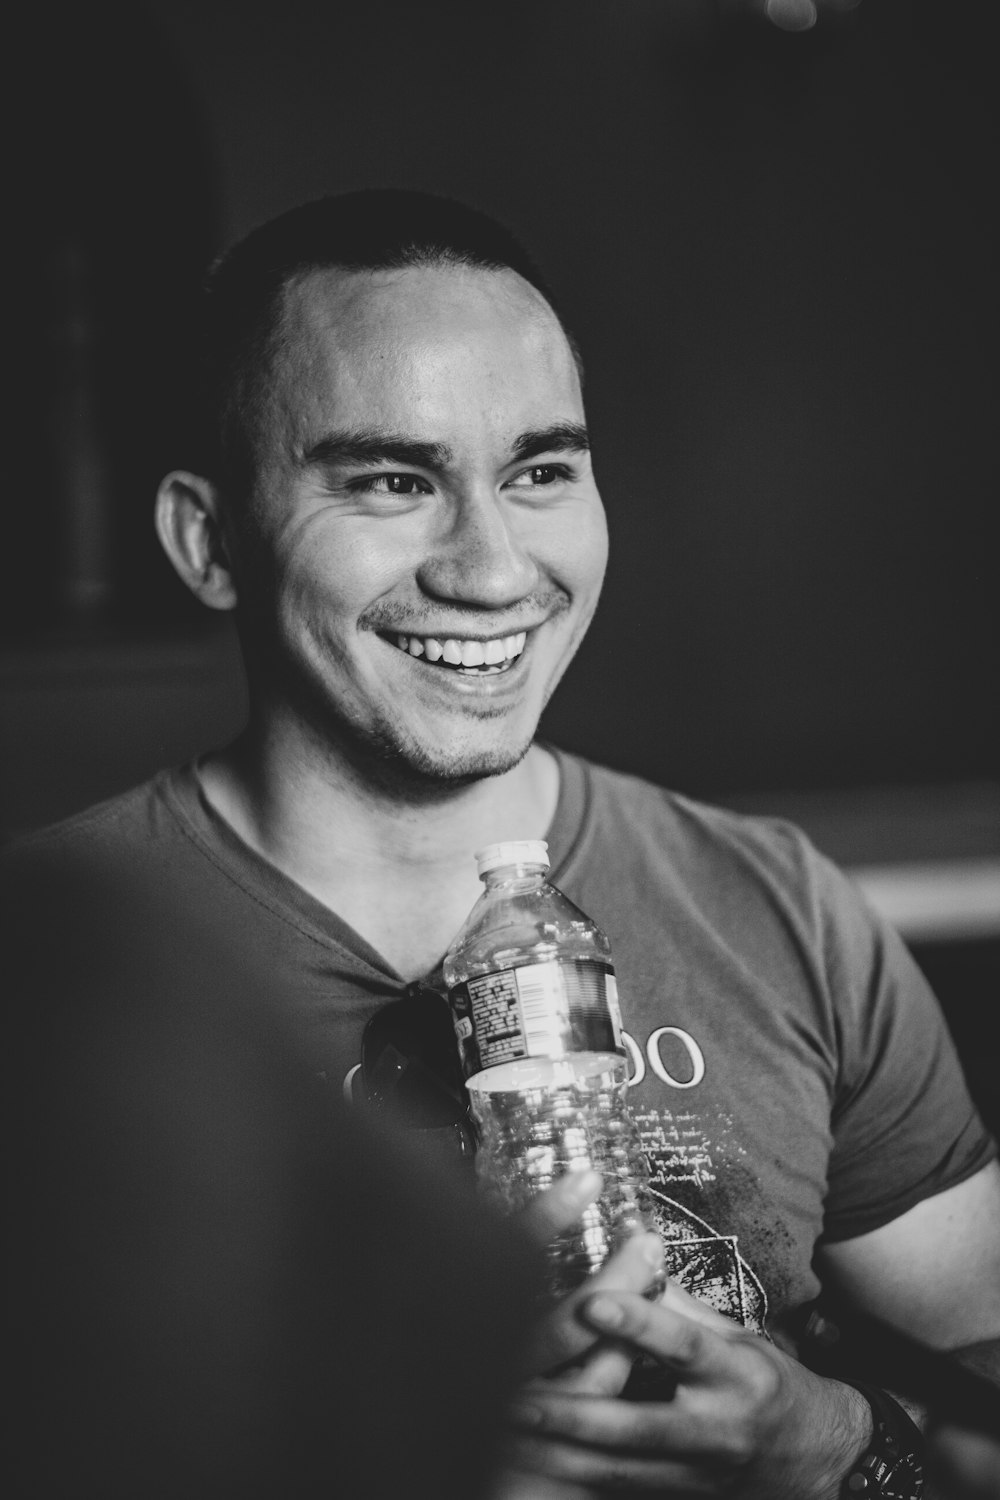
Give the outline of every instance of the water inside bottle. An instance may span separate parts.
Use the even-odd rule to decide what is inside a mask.
[[[548,1250],[550,1289],[555,1295],[583,1282],[630,1235],[654,1226],[642,1169],[642,1147],[636,1126],[625,1105],[627,1074],[624,1058],[612,1053],[518,1060],[484,1072],[467,1081],[472,1109],[481,1137],[477,1162],[482,1190],[504,1213],[518,1209],[566,1172],[594,1167],[604,1178],[600,1199],[585,1210],[578,1225],[553,1241]]]
[[[556,1297],[585,1281],[631,1234],[656,1228],[645,1153],[627,1102],[628,1081],[610,942],[601,929],[544,877],[546,861],[542,857],[534,869],[500,867],[483,875],[486,888],[444,960],[444,976],[452,1005],[472,1112],[479,1134],[476,1168],[481,1190],[503,1212],[517,1211],[566,1172],[593,1167],[602,1175],[603,1191],[574,1227],[548,1245],[549,1292]]]

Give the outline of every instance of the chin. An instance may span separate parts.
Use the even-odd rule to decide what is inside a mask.
[[[381,737],[378,749],[378,763],[385,781],[427,793],[444,793],[479,780],[503,775],[519,765],[531,747],[533,735],[522,742],[488,746],[440,747],[401,741],[395,736]],[[371,765],[371,745],[368,746],[368,758]]]

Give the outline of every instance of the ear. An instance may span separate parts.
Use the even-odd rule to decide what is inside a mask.
[[[222,533],[220,492],[207,478],[177,469],[166,476],[159,487],[156,500],[155,521],[158,537],[168,557],[181,579],[203,604],[215,610],[233,610],[237,603],[237,592]]]

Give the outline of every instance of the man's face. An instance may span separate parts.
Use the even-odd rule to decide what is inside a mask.
[[[577,369],[559,323],[541,296],[514,272],[423,266],[388,272],[314,271],[286,290],[280,353],[275,357],[263,424],[256,436],[256,474],[250,505],[249,568],[237,582],[271,665],[264,669],[266,702],[318,731],[322,744],[358,765],[377,758],[385,772],[445,782],[507,771],[527,752],[543,708],[576,650],[596,606],[606,562],[607,539],[602,506],[591,471]]]

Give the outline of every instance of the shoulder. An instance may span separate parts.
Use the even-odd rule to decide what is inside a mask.
[[[555,877],[562,875],[585,902],[603,903],[617,915],[627,907],[648,923],[656,912],[689,930],[711,930],[736,951],[748,952],[779,947],[793,950],[812,971],[829,974],[867,969],[888,934],[851,879],[819,851],[800,828],[784,819],[744,814],[688,796],[647,780],[575,757],[563,757],[569,776],[579,781],[581,810],[572,845]]]
[[[186,769],[165,770],[147,781],[56,822],[9,837],[0,851],[0,869],[6,879],[34,871],[102,866],[120,859],[139,861],[157,847],[175,824],[173,805],[181,799]]]
[[[646,848],[665,858],[678,858],[743,867],[762,876],[801,878],[808,871],[833,869],[798,826],[781,818],[746,814],[694,798],[639,776],[560,752],[560,761],[582,783],[585,808],[584,824],[598,838],[622,841],[633,851]]]
[[[0,943],[27,1001],[53,998],[59,981],[76,993],[86,984],[93,991],[97,974],[118,976],[117,964],[138,961],[144,945],[151,965],[173,963],[178,931],[193,932],[205,905],[199,863],[188,852],[193,846],[184,826],[184,768],[160,773],[148,781],[61,820],[11,839],[0,853]]]

